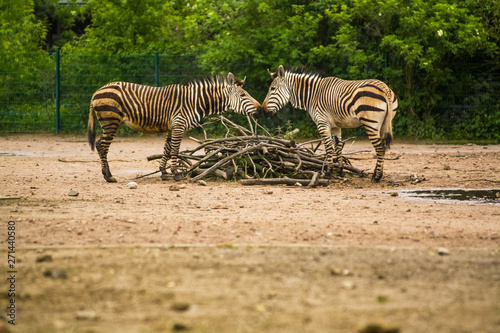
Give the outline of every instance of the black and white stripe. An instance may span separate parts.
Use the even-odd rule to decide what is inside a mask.
[[[346,159],[341,156],[343,147],[343,143],[341,139],[341,128],[355,128],[363,125],[377,153],[377,162],[372,180],[378,182],[383,174],[383,166],[385,151],[389,147],[392,140],[392,120],[396,112],[398,104],[396,96],[386,84],[376,79],[348,81],[333,77],[323,77],[317,73],[304,71],[299,69],[286,69],[282,66],[279,66],[277,73],[270,73],[274,79],[262,106],[265,115],[271,115],[279,110],[289,102],[296,108],[307,110],[316,124],[324,142],[327,154],[327,162],[331,168],[334,161],[338,161],[342,173],[342,164]]]
[[[254,115],[260,112],[261,105],[242,88],[244,81],[237,80],[230,72],[227,77],[218,76],[200,80],[194,80],[186,85],[173,85],[162,87],[153,87],[124,82],[114,82],[104,86],[95,92],[91,100],[88,127],[88,140],[93,151],[96,146],[101,162],[102,172],[107,182],[117,182],[111,174],[107,160],[107,155],[111,142],[120,128],[124,124],[134,130],[146,133],[156,133],[163,132],[167,133],[163,157],[160,163],[160,170],[162,174],[162,179],[166,179],[166,163],[171,158],[171,168],[176,180],[180,180],[180,175],[177,171],[178,161],[177,157],[182,137],[184,132],[199,125],[202,119],[207,116],[224,112],[229,110],[248,115]],[[95,143],[95,132],[94,113],[103,129],[102,137]]]

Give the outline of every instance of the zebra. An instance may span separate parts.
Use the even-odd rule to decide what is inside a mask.
[[[318,73],[297,68],[284,68],[281,64],[276,73],[269,72],[273,79],[261,109],[263,115],[270,116],[274,114],[289,102],[294,107],[308,111],[316,125],[326,149],[326,155],[329,173],[335,161],[339,163],[339,174],[342,175],[344,163],[350,163],[347,159],[341,155],[344,143],[341,139],[341,128],[353,128],[364,126],[377,155],[376,166],[372,178],[372,182],[379,182],[383,174],[384,157],[386,148],[390,148],[390,144],[392,140],[392,120],[396,112],[398,101],[393,91],[384,83],[376,79],[348,81],[333,77],[324,77]]]
[[[226,76],[214,76],[210,78],[195,79],[184,85],[176,84],[160,87],[154,87],[125,82],[112,82],[98,89],[91,97],[88,126],[88,141],[92,150],[96,148],[100,159],[103,176],[107,182],[116,182],[110,171],[107,159],[110,144],[118,131],[123,124],[134,130],[146,133],[166,133],[164,152],[159,165],[162,180],[167,180],[166,165],[167,161],[171,159],[171,170],[176,181],[182,180],[182,176],[178,167],[178,154],[182,137],[185,131],[200,125],[200,121],[207,116],[231,110],[235,112],[253,116],[261,113],[261,105],[242,88],[246,78],[242,80],[237,79],[230,73]],[[95,132],[94,113],[102,128],[102,137],[95,142]]]

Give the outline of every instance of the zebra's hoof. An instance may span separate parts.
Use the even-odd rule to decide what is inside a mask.
[[[115,183],[118,181],[112,176],[105,178],[107,182],[111,183]]]
[[[167,181],[168,179],[168,174],[166,173],[162,173],[161,178],[163,181]]]
[[[174,176],[174,180],[177,181],[181,181],[182,179],[182,175],[180,173],[176,173]]]

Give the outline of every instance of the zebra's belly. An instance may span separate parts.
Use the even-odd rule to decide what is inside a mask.
[[[145,133],[151,133],[149,134],[157,133],[168,132],[168,126],[166,125],[152,125],[154,126],[148,125],[144,125],[137,124],[127,119],[124,122],[127,126],[133,130]]]
[[[354,117],[348,117],[350,118],[338,119],[330,119],[331,127],[334,128],[356,128],[361,126],[362,125],[358,118]]]

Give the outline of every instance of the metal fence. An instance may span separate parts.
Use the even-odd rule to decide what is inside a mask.
[[[100,87],[110,82],[117,81],[125,81],[154,86],[162,86],[181,82],[187,79],[203,75],[194,57],[153,54],[141,55],[67,55],[56,52],[42,57],[37,53],[32,55],[33,61],[38,62],[36,71],[26,72],[21,69],[17,71],[0,70],[0,133],[19,132],[48,132],[81,133],[85,132],[88,120],[89,104],[92,94]]]
[[[195,56],[186,56],[157,54],[113,55],[81,55],[37,52],[39,53],[17,55],[8,57],[0,54],[0,130],[0,134],[18,132],[43,132],[84,134],[86,131],[90,98],[97,89],[111,81],[125,81],[154,86],[162,86],[182,82],[188,79],[209,75],[201,69]],[[479,73],[466,73],[470,78],[465,77],[455,82],[452,88],[441,91],[442,102],[434,107],[436,118],[436,129],[450,132],[460,127],[462,123],[476,121],[478,130],[486,132],[475,137],[491,137],[490,133],[500,131],[500,121],[489,121],[495,125],[487,127],[482,126],[484,117],[500,118],[500,69],[495,71],[486,71]],[[305,112],[292,112],[288,107],[270,120],[263,121],[269,127],[284,126],[289,120],[306,135],[316,135],[315,126]],[[266,88],[255,87],[252,81],[245,86],[251,94],[255,92],[257,98],[265,92]],[[248,64],[239,64],[238,72],[245,72]],[[405,110],[402,110],[396,121],[402,121]],[[403,127],[396,126],[396,131]],[[465,132],[474,127],[469,126]],[[406,133],[396,133],[401,136]]]

